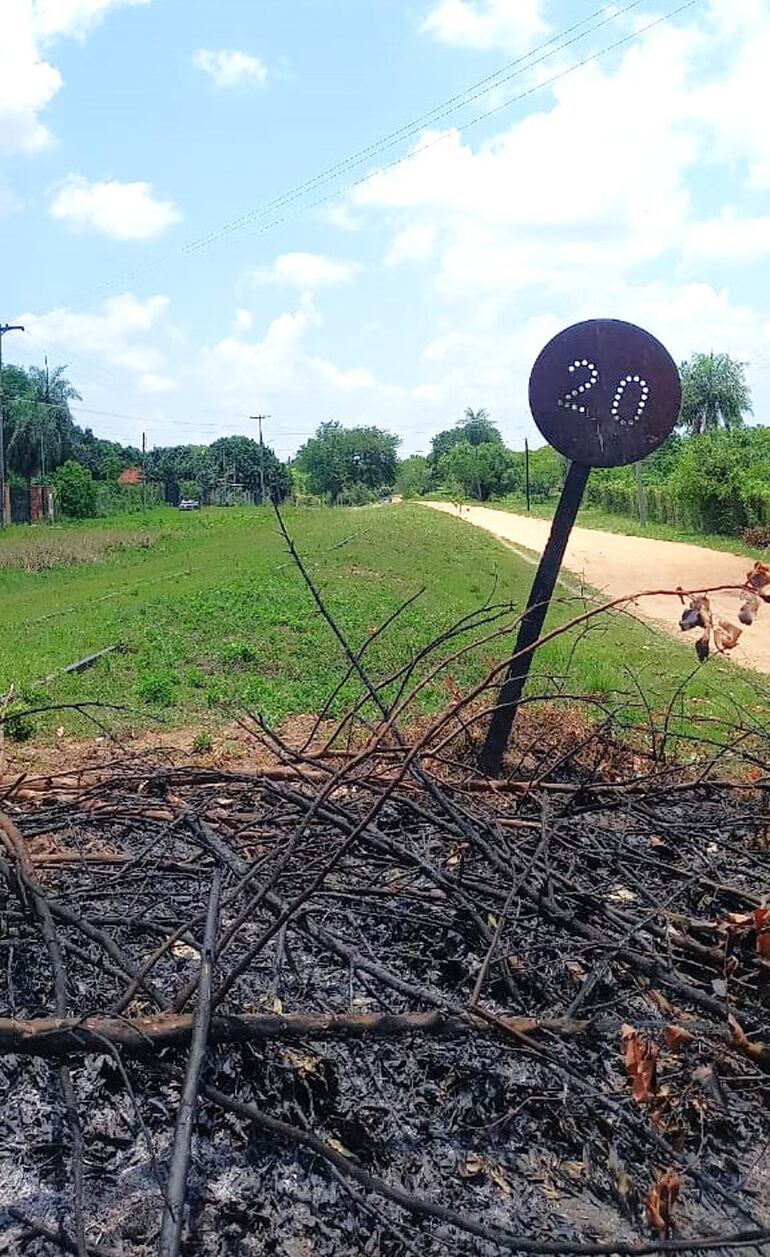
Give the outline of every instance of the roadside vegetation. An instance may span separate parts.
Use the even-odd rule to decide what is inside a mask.
[[[770,543],[770,427],[744,425],[752,408],[743,365],[722,354],[700,354],[682,365],[683,402],[678,429],[641,466],[593,470],[579,519],[585,526],[678,540],[754,554],[766,551]],[[510,509],[526,508],[526,453],[509,450],[486,410],[469,410],[455,426],[434,436],[428,456],[407,458],[399,466],[397,490],[407,499],[424,496],[504,505]],[[566,461],[548,446],[529,452],[530,510],[548,517],[555,507],[566,474]]]
[[[61,564],[25,568],[0,564],[3,631],[0,640],[0,695],[15,687],[11,713],[52,704],[103,702],[126,708],[93,712],[108,728],[137,730],[163,724],[213,729],[246,710],[258,711],[275,724],[292,715],[317,713],[345,671],[344,659],[287,552],[270,508],[211,510],[185,514],[162,508],[148,513],[140,535],[131,519],[109,526],[73,525],[60,529]],[[532,568],[502,543],[447,516],[406,505],[325,512],[286,507],[286,523],[329,607],[355,649],[409,598],[420,595],[368,649],[364,658],[373,675],[382,679],[406,664],[420,648],[482,604],[512,604],[509,621],[522,606],[531,582]],[[763,722],[770,709],[755,676],[716,659],[696,669],[690,649],[622,614],[594,620],[589,629],[560,636],[538,653],[529,694],[580,693],[610,705],[629,695],[641,721],[646,718],[638,687],[653,705],[663,706],[682,685],[675,715],[683,728],[692,712],[719,721],[740,710]],[[456,690],[477,680],[510,650],[510,634],[473,651],[427,687],[419,702],[424,712],[442,707]],[[75,711],[61,711],[8,722],[9,736],[54,737],[57,727],[83,735],[94,733],[92,722]],[[563,589],[550,619],[553,625],[581,613],[586,605]],[[61,675],[61,668],[113,645],[121,648],[78,675]],[[21,529],[0,538],[0,556],[15,550]],[[351,695],[346,686],[329,712],[338,716]]]

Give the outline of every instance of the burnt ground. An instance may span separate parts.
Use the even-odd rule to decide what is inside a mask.
[[[406,749],[302,757],[285,747],[253,773],[134,762],[72,777],[5,784],[0,838],[0,1251],[38,1257],[62,1251],[141,1255],[177,1251],[173,1222],[182,1222],[181,1252],[188,1254],[280,1254],[286,1257],[648,1251],[671,1244],[697,1251],[770,1251],[770,924],[765,780],[755,757],[752,780],[680,773],[650,759],[614,755],[597,733],[591,752],[536,754],[499,786],[484,782],[458,748],[410,761]],[[192,1108],[189,1165],[180,1108],[186,1076]]]

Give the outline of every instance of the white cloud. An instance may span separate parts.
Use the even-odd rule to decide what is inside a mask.
[[[49,59],[47,45],[56,38],[67,36],[82,37],[111,9],[127,5],[144,5],[152,0],[0,0],[0,153],[34,153],[50,143],[51,133],[40,118],[64,83],[62,75]]]
[[[361,269],[358,264],[346,261],[336,260],[320,255],[307,252],[293,252],[279,256],[271,267],[259,269],[253,273],[253,280],[260,284],[284,284],[305,291],[314,291],[320,287],[350,283]]]
[[[177,390],[179,386],[178,382],[174,379],[170,377],[151,372],[148,372],[139,376],[137,383],[138,390],[143,393],[148,394],[157,394],[169,392]]]
[[[250,311],[244,308],[240,308],[236,310],[233,322],[233,330],[237,332],[247,332],[251,329],[253,321],[253,317]]]
[[[259,57],[236,50],[222,50],[216,51],[201,49],[194,54],[194,64],[212,78],[218,88],[226,89],[236,87],[243,84],[264,85],[268,77],[267,67]]]
[[[39,117],[62,86],[63,81],[59,71],[44,58],[38,46],[31,0],[21,0],[3,7],[0,24],[0,153],[35,152],[50,142],[50,133]]]
[[[25,326],[27,334],[24,342],[39,353],[56,350],[65,358],[69,351],[87,356],[102,366],[123,368],[144,376],[162,373],[166,357],[156,344],[148,344],[144,339],[150,332],[157,339],[158,326],[166,315],[169,305],[169,298],[159,294],[143,301],[129,292],[106,300],[101,313],[78,313],[66,307],[53,310],[43,315],[28,313],[20,315],[17,321]]]
[[[437,230],[434,223],[416,223],[399,232],[392,241],[385,258],[385,264],[390,267],[399,265],[405,262],[426,262],[433,256],[436,244]]]
[[[421,29],[441,42],[453,46],[483,50],[520,52],[529,46],[546,29],[541,0],[438,0],[423,22]]]
[[[725,206],[718,217],[694,223],[689,226],[683,248],[683,261],[685,269],[692,269],[692,264],[699,265],[712,261],[720,261],[735,264],[752,264],[770,256],[770,216],[750,217],[742,215],[734,206]]]
[[[32,0],[32,5],[35,28],[42,39],[62,35],[73,36],[82,38],[112,9],[121,7],[144,5],[152,0]]]
[[[51,216],[76,228],[91,228],[114,239],[126,240],[152,238],[180,220],[181,216],[173,202],[155,199],[150,183],[143,182],[121,183],[115,180],[100,182],[92,182],[71,173],[53,196],[49,209]]]
[[[229,335],[202,353],[199,374],[203,390],[210,396],[209,407],[213,413],[252,414],[255,405],[273,412],[279,425],[281,413],[290,413],[291,441],[279,446],[285,455],[301,443],[300,431],[310,435],[322,418],[332,415],[350,423],[368,415],[371,421],[382,420],[379,409],[368,413],[367,403],[376,406],[382,390],[369,370],[358,366],[342,366],[314,353],[310,341],[322,320],[310,297],[305,294],[294,311],[282,313],[272,320],[262,335],[250,339],[242,335]],[[274,431],[270,436],[271,443],[278,434]]]

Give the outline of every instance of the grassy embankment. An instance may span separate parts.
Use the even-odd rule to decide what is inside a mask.
[[[11,529],[0,538],[0,696],[12,685],[27,703],[103,701],[127,705],[129,712],[104,718],[119,727],[143,728],[160,723],[213,728],[244,708],[261,711],[273,723],[293,714],[316,712],[345,669],[339,648],[318,614],[268,510],[212,510],[186,515],[159,508],[144,517],[55,528]],[[377,678],[405,663],[418,648],[489,598],[521,607],[532,578],[532,568],[500,542],[449,517],[408,504],[386,508],[286,511],[287,524],[330,608],[354,646],[423,585],[426,591],[367,652],[367,666]],[[543,676],[569,673],[568,691],[602,696],[635,689],[632,671],[657,705],[696,667],[691,643],[680,645],[624,616],[612,616],[581,638],[562,636],[539,652],[533,685],[544,690],[554,685]],[[770,713],[755,676],[721,661],[711,661],[686,683],[688,709],[715,716],[733,713],[736,704],[760,720]],[[446,704],[452,684],[464,686],[484,674],[505,651],[505,643],[489,644],[452,668],[452,683],[435,684],[420,697],[423,711]],[[43,680],[69,663],[116,643],[125,648],[80,675]],[[60,723],[70,732],[94,733],[82,717],[69,713],[37,720],[35,733],[48,737]],[[582,610],[573,601],[553,608],[552,624]],[[352,692],[349,686],[333,709],[343,711]]]
[[[669,524],[652,522],[642,524],[637,517],[608,512],[587,504],[580,509],[576,522],[578,526],[618,534],[687,543],[706,548],[768,561],[768,552],[745,544],[739,537],[721,534],[692,531]],[[523,514],[527,513],[525,497],[517,495],[509,496],[483,504],[492,508]],[[551,519],[557,505],[555,500],[544,503],[532,503],[530,514],[538,518]]]

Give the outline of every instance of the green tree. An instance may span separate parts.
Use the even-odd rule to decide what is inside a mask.
[[[71,519],[81,519],[95,516],[97,512],[96,490],[91,473],[75,460],[67,460],[54,474],[53,478],[56,506],[59,513]]]
[[[210,472],[216,479],[222,476],[229,481],[242,485],[251,492],[259,494],[261,487],[261,470],[264,466],[265,493],[269,497],[273,497],[282,502],[291,491],[291,481],[287,467],[279,461],[274,452],[269,446],[262,447],[259,442],[240,434],[219,438],[208,447],[207,458]]]
[[[465,410],[463,418],[457,421],[453,428],[440,431],[432,440],[430,453],[427,457],[427,462],[432,474],[433,484],[438,483],[440,462],[454,447],[464,442],[474,447],[483,444],[496,444],[503,445],[503,440],[499,430],[489,417],[488,411],[483,408],[476,410],[469,407]]]
[[[722,427],[730,430],[743,426],[744,414],[752,412],[751,395],[745,377],[745,364],[735,360],[725,353],[709,354],[698,353],[681,366],[682,390],[682,403],[679,422],[689,433],[696,435]]]
[[[4,369],[4,388],[9,397],[8,409],[7,456],[9,468],[27,480],[44,469],[49,471],[61,464],[71,453],[75,429],[68,402],[81,396],[65,376],[65,368],[60,366],[51,371],[33,366],[28,368],[10,368],[10,374]]]
[[[395,488],[405,498],[414,498],[422,495],[428,491],[430,486],[430,469],[427,459],[423,456],[416,455],[399,461],[396,475]]]
[[[307,487],[311,493],[327,497],[331,502],[337,502],[344,495],[348,496],[359,486],[372,492],[381,491],[393,485],[396,479],[399,438],[376,427],[344,428],[338,421],[320,424],[315,436],[298,451],[296,462],[298,469],[307,476]]]
[[[514,488],[515,476],[511,454],[501,443],[489,442],[474,446],[464,441],[450,449],[440,462],[439,471],[443,481],[457,485],[465,496],[481,501],[510,492]]]

